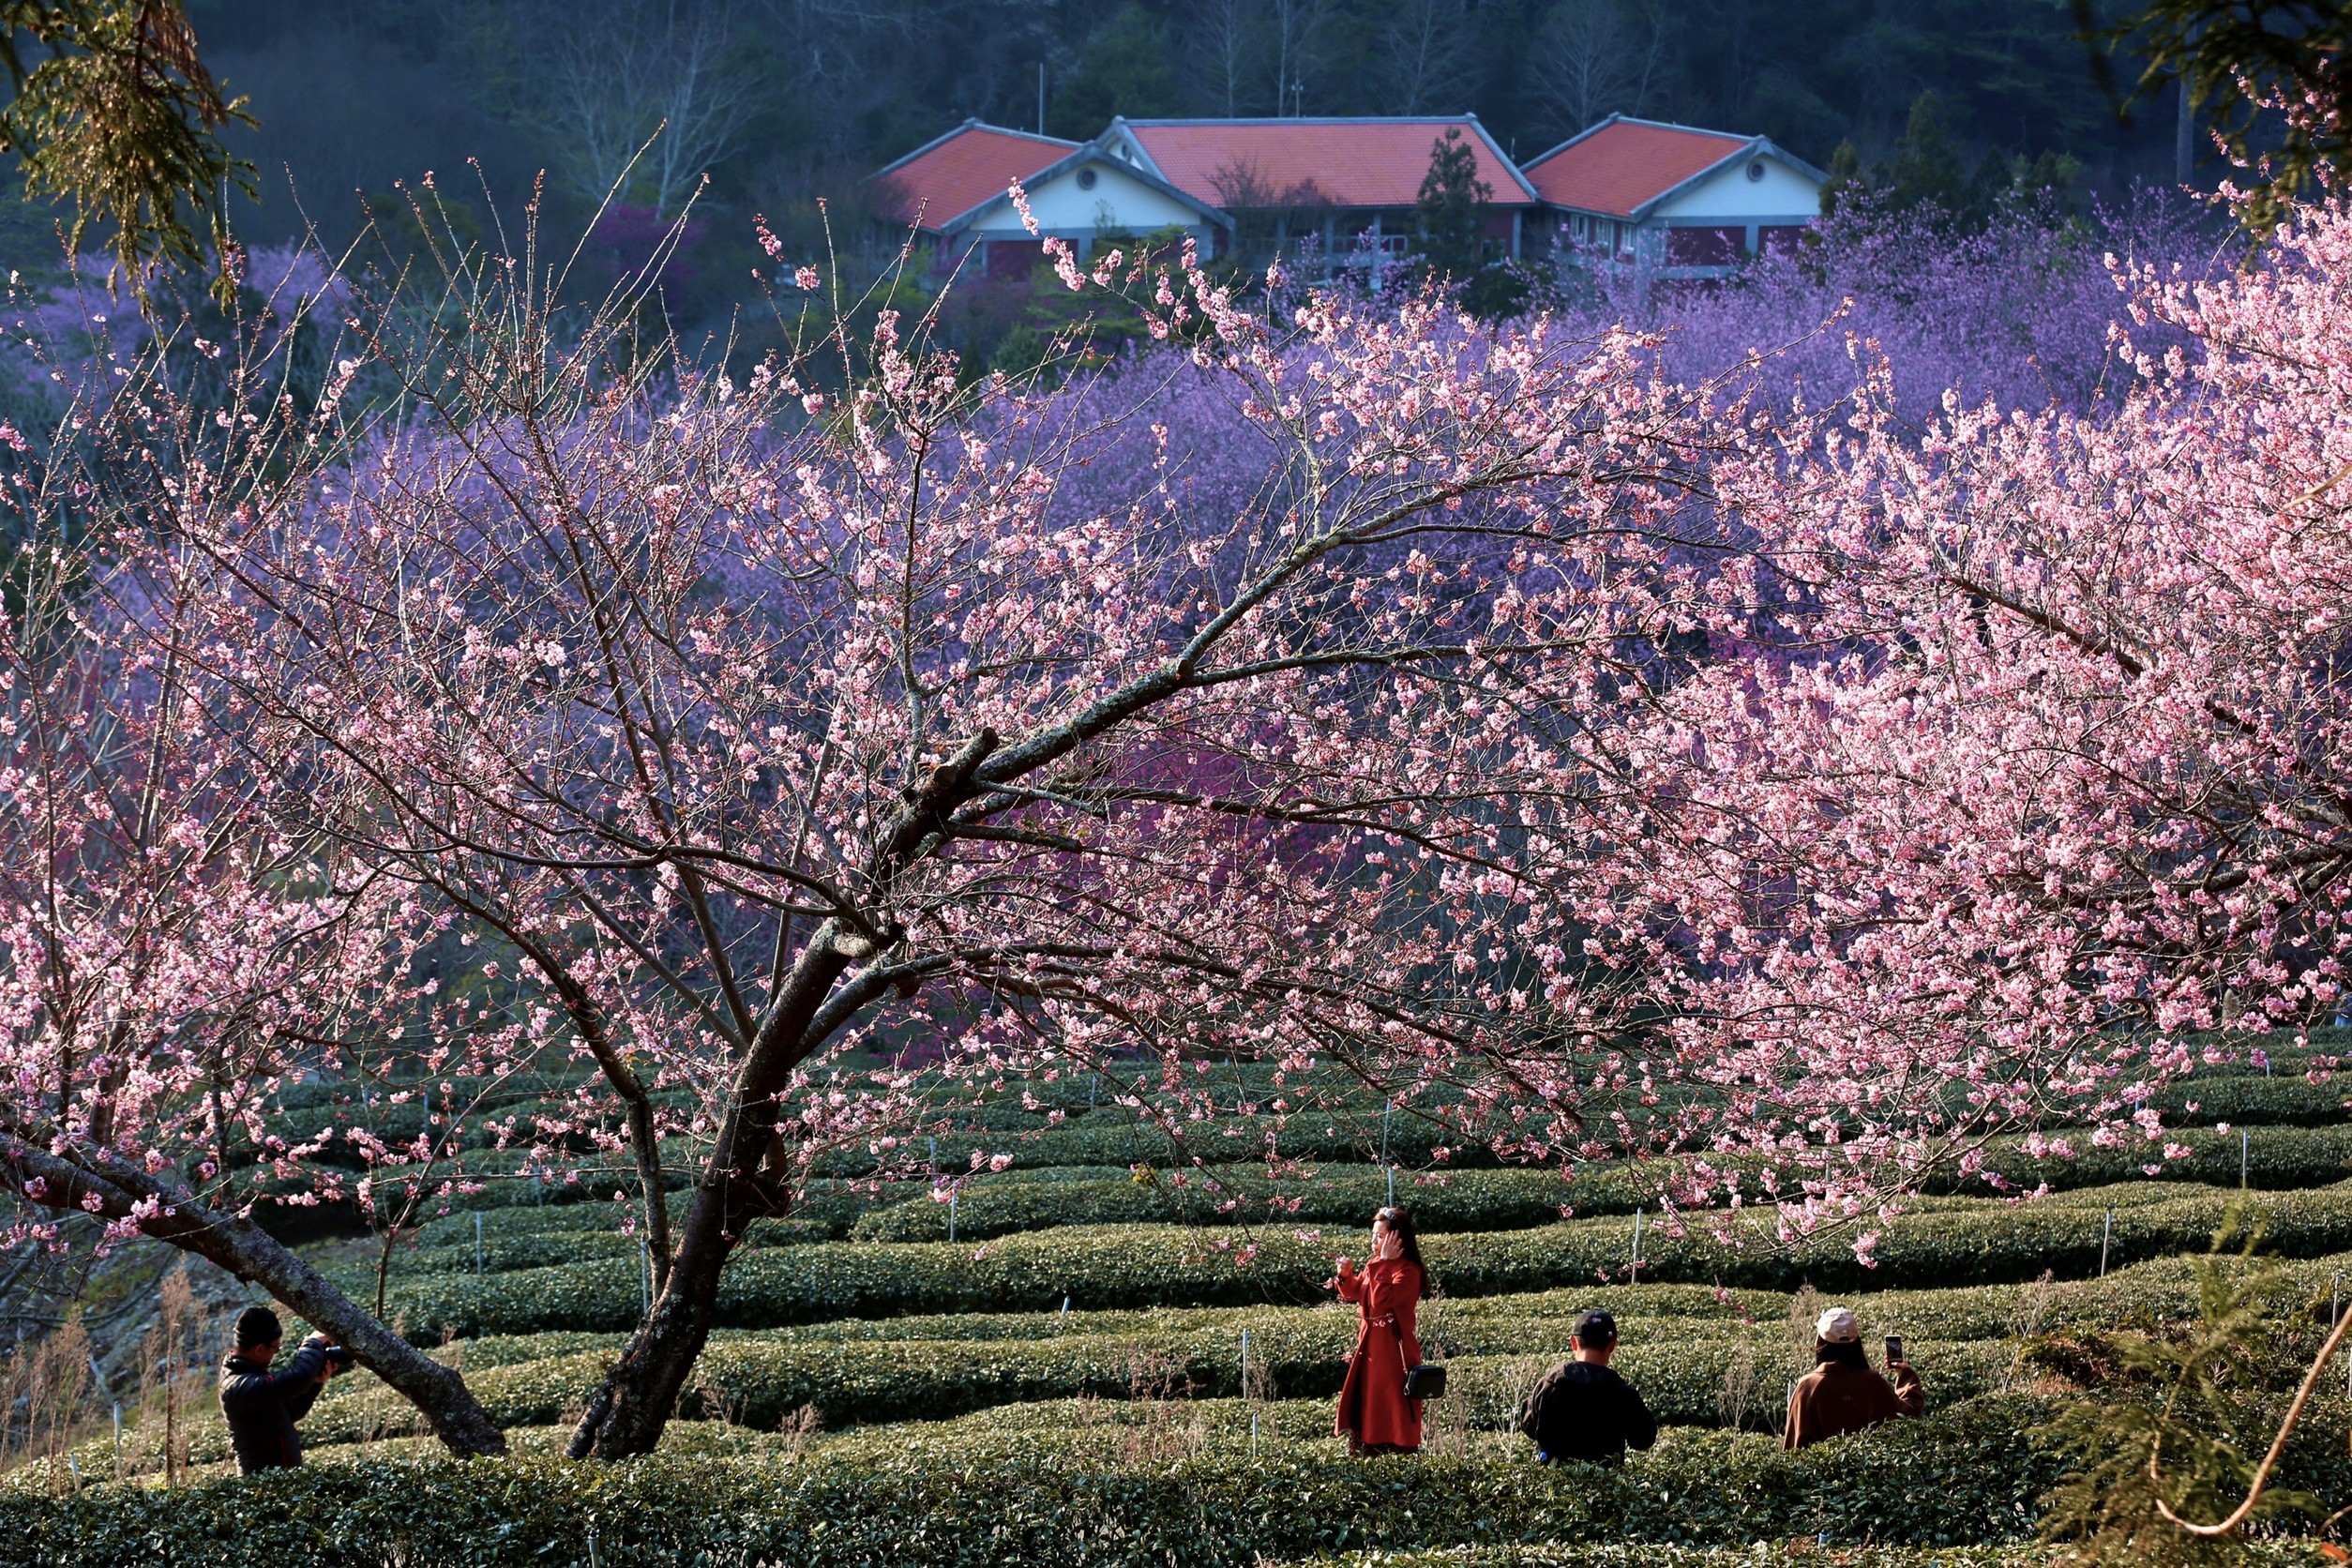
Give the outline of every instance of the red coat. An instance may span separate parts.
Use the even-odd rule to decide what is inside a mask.
[[[1338,1275],[1336,1283],[1341,1299],[1360,1304],[1360,1329],[1338,1405],[1334,1432],[1360,1446],[1418,1450],[1423,1437],[1420,1402],[1404,1397],[1404,1368],[1423,1360],[1415,1330],[1415,1310],[1424,1284],[1421,1270],[1408,1260],[1392,1259],[1368,1262],[1362,1274]]]

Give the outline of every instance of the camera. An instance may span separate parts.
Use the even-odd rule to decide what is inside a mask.
[[[348,1347],[330,1345],[324,1348],[324,1354],[330,1367],[338,1373],[345,1369],[354,1361],[354,1353]]]

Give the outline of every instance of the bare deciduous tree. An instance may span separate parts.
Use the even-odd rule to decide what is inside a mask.
[[[535,19],[543,45],[529,55],[539,67],[524,86],[525,113],[549,139],[564,176],[577,196],[598,203],[617,192],[667,215],[677,210],[701,174],[733,150],[752,108],[756,84],[740,64],[729,8],[670,0],[593,0],[550,8]]]
[[[1640,113],[1660,87],[1666,57],[1665,18],[1655,7],[1630,0],[1561,0],[1547,19],[1535,47],[1535,94],[1563,131],[1581,130],[1613,112]]]
[[[1386,10],[1375,38],[1395,112],[1410,114],[1461,108],[1470,85],[1473,64],[1471,23],[1466,0],[1401,0]]]
[[[1220,106],[1227,116],[1239,115],[1260,104],[1257,90],[1263,82],[1267,41],[1267,9],[1256,0],[1203,0],[1192,9],[1186,53],[1189,70],[1203,99]]]
[[[1274,32],[1276,113],[1304,113],[1304,87],[1306,70],[1314,64],[1331,9],[1330,0],[1270,0],[1265,11]]]
[[[889,88],[891,57],[917,37],[920,19],[908,0],[763,0],[761,10],[780,64],[789,72],[793,97],[805,113],[808,134],[829,159],[852,156],[860,111],[877,101]]]

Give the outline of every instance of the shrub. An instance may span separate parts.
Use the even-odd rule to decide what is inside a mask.
[[[1876,1292],[1849,1296],[1870,1334],[1900,1333],[1912,1342],[2010,1342],[2023,1358],[2031,1341],[2033,1362],[2056,1361],[2040,1353],[2049,1335],[2183,1322],[2196,1315],[2199,1298],[2190,1259],[2167,1258],[2114,1271],[2105,1279]],[[1786,1320],[1793,1298],[1783,1292],[1648,1284],[1430,1301],[1422,1307],[1424,1339],[1454,1354],[1562,1353],[1574,1318],[1597,1304],[1614,1312],[1629,1352],[1643,1345],[1764,1334]],[[1343,1306],[1257,1306],[838,1319],[775,1329],[717,1331],[716,1341],[739,1338],[787,1344],[1032,1340],[1094,1334],[1146,1342],[1163,1334],[1211,1334],[1234,1344],[1244,1328],[1268,1346],[1283,1335],[1343,1339],[1353,1318]],[[455,1347],[470,1369],[596,1351],[618,1353],[624,1334],[566,1331],[471,1339]],[[2315,1342],[2334,1277],[2352,1258],[2322,1259],[2279,1266],[2271,1310],[2308,1321],[2287,1352],[2299,1355],[2302,1337]]]
[[[1214,1173],[1168,1172],[1139,1182],[1128,1175],[1090,1181],[976,1183],[960,1193],[955,1217],[959,1241],[1069,1226],[1117,1223],[1214,1224],[1262,1221],[1364,1227],[1388,1196],[1387,1174],[1377,1168],[1329,1167],[1310,1182],[1274,1183],[1244,1168],[1218,1168]],[[1556,1171],[1490,1169],[1423,1177],[1400,1171],[1395,1195],[1425,1230],[1516,1229],[1556,1223],[1564,1205],[1620,1199],[1630,1209],[1635,1184],[1622,1169],[1603,1169],[1566,1184]],[[866,1213],[851,1232],[859,1241],[935,1241],[946,1238],[949,1207],[927,1195]]]
[[[2314,1085],[2299,1076],[2268,1076],[2250,1073],[2210,1078],[2201,1075],[2171,1085],[2149,1100],[2169,1122],[2209,1125],[2218,1121],[2250,1124],[2341,1124],[2346,1120],[2346,1098],[2352,1084],[2331,1080]]]
[[[1059,1229],[978,1244],[823,1244],[740,1254],[722,1278],[716,1319],[724,1326],[764,1327],[845,1317],[1054,1310],[1064,1298],[1087,1309],[1316,1301],[1336,1245],[1311,1231],[1260,1228],[1245,1237],[1139,1226]],[[2013,1205],[1954,1202],[1882,1222],[1873,1266],[1857,1259],[1845,1231],[1791,1248],[1722,1245],[1696,1227],[1677,1237],[1654,1229],[1643,1240],[1644,1277],[1753,1289],[1858,1290],[1874,1286],[1987,1284],[2032,1279],[2047,1270],[2081,1277],[2099,1265],[2103,1216],[2097,1203]],[[609,1259],[482,1276],[454,1275],[402,1282],[395,1294],[413,1338],[633,1327],[641,1306],[640,1265],[632,1259]],[[1461,1298],[1543,1289],[1625,1276],[1631,1254],[1631,1225],[1604,1217],[1498,1234],[1430,1235],[1425,1248],[1440,1289]],[[2202,1249],[2236,1197],[2209,1190],[2116,1209],[2109,1265]],[[2352,1250],[2352,1191],[2341,1186],[2303,1194],[2253,1195],[2248,1207],[2278,1252],[2302,1258]]]
[[[1053,1339],[799,1343],[744,1338],[718,1339],[706,1350],[682,1409],[686,1415],[774,1430],[805,1406],[814,1409],[827,1426],[939,1419],[998,1407],[1087,1396],[1120,1400],[1161,1386],[1190,1399],[1238,1397],[1242,1391],[1238,1331],[1124,1335],[1073,1334]],[[1720,1392],[1742,1339],[1760,1373],[1742,1425],[1753,1431],[1776,1427],[1787,1398],[1786,1337],[1776,1324],[1770,1334],[1630,1342],[1615,1364],[1641,1392],[1661,1423],[1682,1426],[1721,1426]],[[1547,1336],[1521,1336],[1508,1346],[1472,1341],[1450,1357],[1449,1413],[1486,1431],[1507,1425],[1537,1376],[1566,1355],[1566,1320],[1555,1320]],[[468,1373],[469,1388],[503,1426],[550,1425],[584,1403],[617,1352],[594,1350]],[[1252,1368],[1283,1398],[1324,1401],[1338,1394],[1353,1323],[1343,1319],[1298,1332],[1263,1322],[1252,1331]],[[1916,1342],[1907,1347],[1938,1409],[2002,1388],[2014,1359],[2008,1344]],[[353,1441],[365,1416],[348,1400],[322,1403],[305,1426],[306,1441]]]
[[[532,1459],[332,1463],[172,1492],[105,1486],[58,1498],[17,1494],[0,1499],[0,1566],[150,1563],[158,1568],[275,1568],[293,1553],[324,1568],[407,1560],[455,1568],[586,1561],[593,1529],[600,1562],[618,1568],[696,1560],[788,1561],[809,1568],[950,1568],[1020,1561],[1027,1568],[1251,1568],[1263,1560],[1363,1548],[1546,1541],[1726,1542],[1822,1533],[1834,1541],[1972,1542],[2020,1535],[2054,1467],[2025,1435],[2032,1409],[2004,1400],[1789,1455],[1756,1437],[1671,1433],[1655,1453],[1620,1470],[1532,1470],[1512,1445],[1478,1444],[1461,1456],[1350,1462],[1331,1442],[1272,1441],[1253,1460],[1245,1438],[1212,1437],[1176,1457],[1130,1462],[1100,1432],[958,1428],[925,1443],[899,1430],[822,1443],[796,1458],[658,1455],[619,1466]]]
[[[1388,1194],[1381,1168],[1329,1164],[1313,1180],[1275,1183],[1238,1164],[1202,1171],[1162,1171],[1139,1184],[1127,1169],[1097,1167],[1018,1168],[966,1185],[956,1207],[957,1238],[971,1241],[1064,1226],[1118,1223],[1234,1224],[1259,1221],[1362,1226]],[[1564,1205],[1581,1215],[1626,1214],[1642,1206],[1656,1214],[1662,1168],[1606,1165],[1581,1168],[1570,1183],[1549,1169],[1398,1172],[1396,1194],[1427,1230],[1526,1229],[1556,1222]],[[2046,1185],[2060,1193],[2120,1182],[2137,1184],[2129,1194],[2099,1194],[2100,1202],[2152,1202],[2164,1188],[2146,1185],[2148,1150],[2085,1148],[2066,1157],[2028,1158],[2014,1138],[1990,1145],[1985,1168],[2020,1192]],[[2352,1126],[2312,1128],[2266,1125],[2252,1129],[2246,1147],[2248,1184],[2260,1190],[2292,1189],[2340,1183],[2352,1166]],[[2239,1174],[2239,1138],[2208,1131],[2169,1134],[2167,1139],[2192,1151],[2185,1158],[2157,1162],[2162,1184],[2236,1184]],[[860,1240],[933,1241],[946,1238],[948,1213],[926,1192],[867,1209],[849,1232]],[[1990,1185],[1983,1175],[1962,1182],[1948,1175],[1929,1184],[1933,1192],[1983,1195]],[[1279,1195],[1285,1211],[1270,1214],[1268,1199]]]

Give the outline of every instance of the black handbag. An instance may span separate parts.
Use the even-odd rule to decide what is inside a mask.
[[[1396,1339],[1403,1374],[1403,1391],[1406,1398],[1417,1401],[1443,1396],[1446,1391],[1448,1369],[1443,1364],[1405,1364],[1401,1331],[1392,1318],[1391,1326]]]

